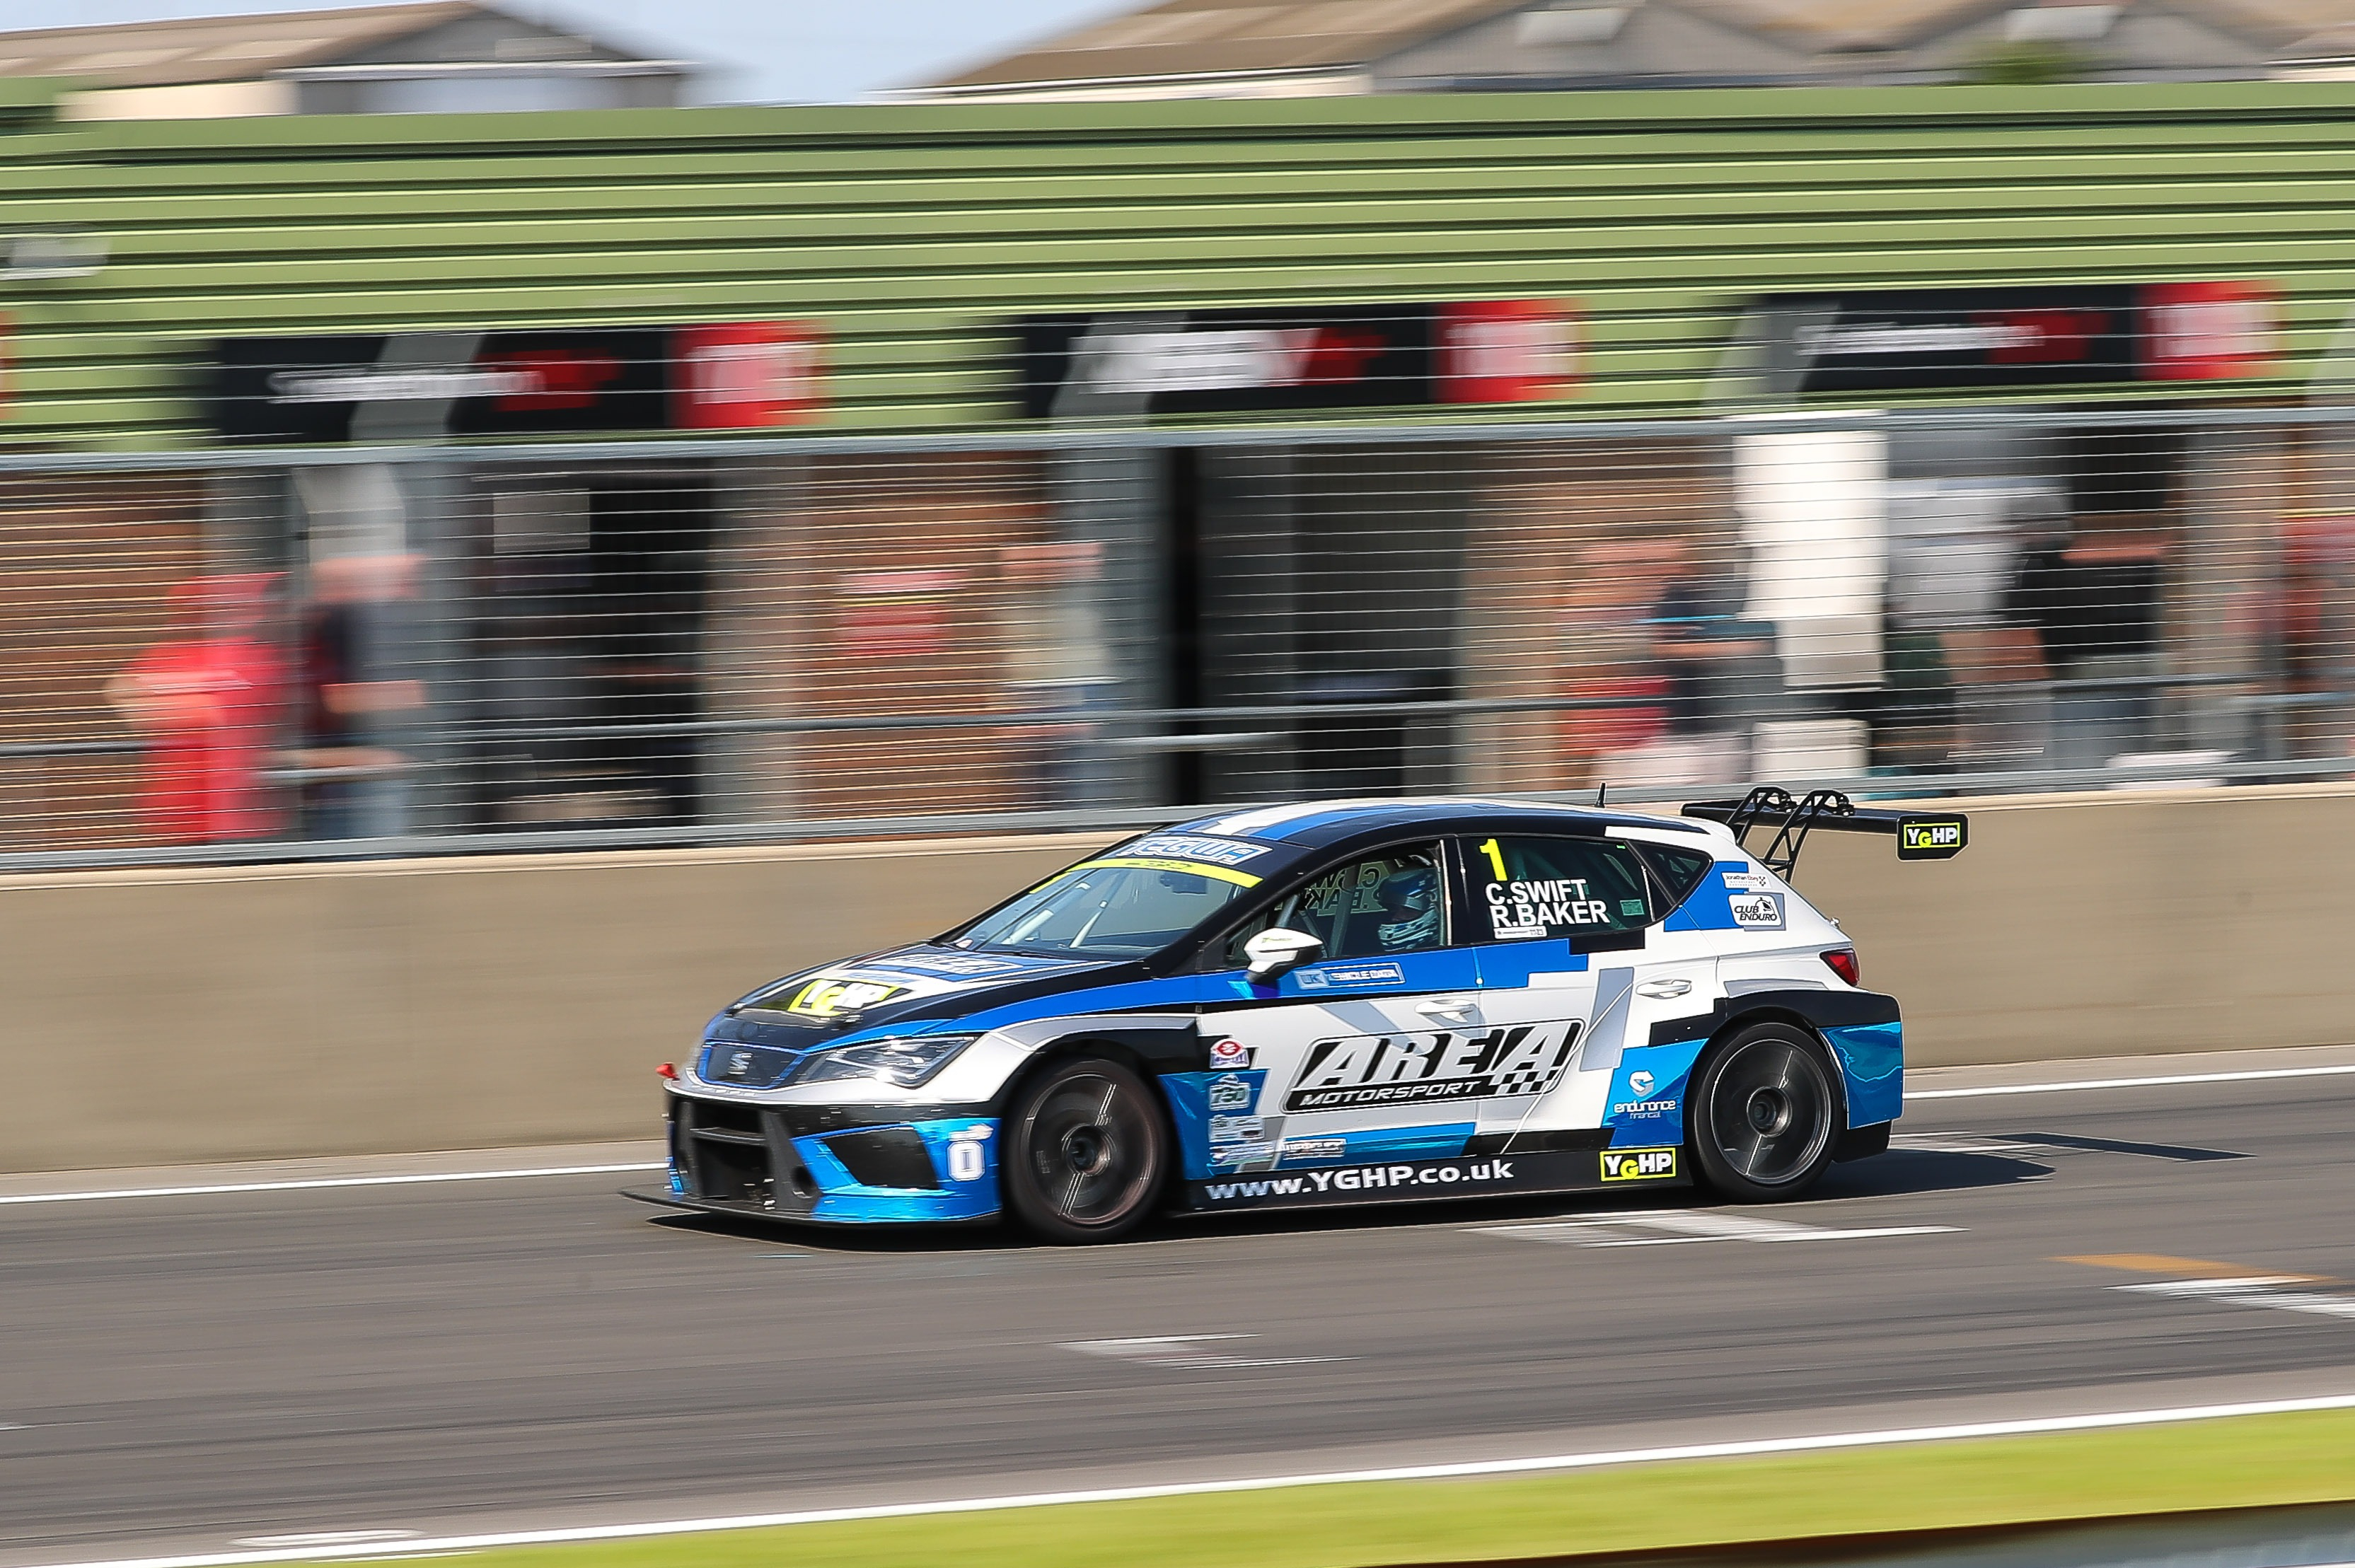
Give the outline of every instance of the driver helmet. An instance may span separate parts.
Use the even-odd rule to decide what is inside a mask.
[[[1391,918],[1377,927],[1377,939],[1386,951],[1403,951],[1433,945],[1439,940],[1442,914],[1436,870],[1428,866],[1412,866],[1391,875],[1378,888],[1378,896]]]

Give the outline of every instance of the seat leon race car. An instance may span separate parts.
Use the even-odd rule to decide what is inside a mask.
[[[1053,1241],[1110,1240],[1162,1209],[1212,1213],[1705,1184],[1732,1200],[1779,1199],[1804,1192],[1831,1162],[1881,1151],[1902,1107],[1902,1050],[1897,1001],[1862,988],[1853,945],[1785,880],[1810,829],[1891,833],[1902,859],[1944,857],[1962,848],[1965,819],[1856,810],[1843,797],[1763,791],[1667,817],[1503,800],[1446,799],[1290,805],[1230,812],[1146,833],[1083,860],[932,940],[826,965],[762,986],[718,1014],[692,1058],[667,1069],[670,1163],[666,1188],[630,1195],[680,1207],[816,1224],[1016,1221]],[[1774,834],[1764,854],[1743,845],[1758,831]]]

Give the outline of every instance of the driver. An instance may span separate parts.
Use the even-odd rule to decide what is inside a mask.
[[[1391,873],[1376,887],[1375,894],[1385,917],[1376,927],[1376,936],[1382,952],[1407,952],[1440,944],[1442,913],[1436,869],[1429,864],[1410,864]]]

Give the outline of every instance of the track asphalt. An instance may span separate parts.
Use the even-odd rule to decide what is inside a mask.
[[[431,1534],[1495,1457],[2355,1391],[2354,1238],[2346,1218],[2355,1073],[1945,1096],[1911,1103],[1891,1155],[1837,1169],[1805,1202],[1736,1210],[1681,1193],[1171,1224],[1111,1248],[1041,1249],[998,1232],[863,1237],[752,1228],[662,1214],[613,1195],[635,1178],[602,1170],[474,1181],[466,1173],[627,1164],[634,1150],[432,1157],[400,1184],[279,1186],[250,1167],[216,1181],[7,1178],[0,1196],[239,1184],[248,1190],[0,1204],[0,1566],[225,1550],[243,1542],[364,1530]],[[2227,1067],[2350,1064],[2344,1051],[1916,1074],[1923,1090],[2083,1084]]]

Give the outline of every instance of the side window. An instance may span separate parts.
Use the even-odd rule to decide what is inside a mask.
[[[1508,941],[1593,935],[1641,928],[1652,918],[1651,900],[1643,868],[1628,844],[1604,840],[1497,837],[1468,845],[1466,857],[1474,906],[1467,916],[1476,941]]]
[[[1320,875],[1239,927],[1222,945],[1227,967],[1241,967],[1243,943],[1259,931],[1277,927],[1304,931],[1324,940],[1326,959],[1367,959],[1440,948],[1447,943],[1444,885],[1436,844],[1400,850],[1359,861]]]
[[[1707,852],[1653,842],[1636,844],[1637,852],[1647,862],[1668,895],[1663,914],[1683,903],[1706,878],[1716,859]]]

